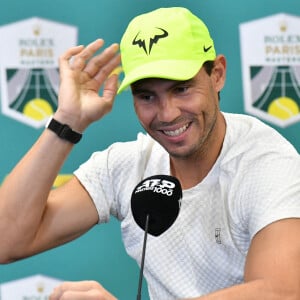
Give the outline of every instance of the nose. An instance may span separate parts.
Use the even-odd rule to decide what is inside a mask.
[[[158,112],[157,117],[160,122],[171,122],[181,115],[180,114],[180,109],[177,102],[175,101],[177,100],[170,96],[163,96],[165,97],[161,97],[159,100]]]

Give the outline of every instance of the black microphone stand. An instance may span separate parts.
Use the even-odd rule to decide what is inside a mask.
[[[138,291],[137,296],[137,300],[141,300],[141,292],[142,286],[143,274],[144,264],[146,249],[147,236],[148,232],[149,222],[149,214],[147,214],[146,218],[144,234],[144,239],[142,252],[141,265],[139,277]]]

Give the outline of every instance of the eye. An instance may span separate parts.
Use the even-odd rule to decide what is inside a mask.
[[[187,85],[179,85],[181,86],[177,86],[173,89],[174,93],[179,94],[183,94],[187,93],[187,92],[189,88],[189,86]]]
[[[150,102],[154,100],[154,95],[150,93],[135,93],[134,96],[135,99],[139,101]]]

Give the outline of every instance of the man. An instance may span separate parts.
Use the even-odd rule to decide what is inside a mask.
[[[51,123],[32,148],[10,174],[1,188],[0,216],[1,262],[7,263],[60,245],[76,238],[98,223],[107,222],[111,213],[121,221],[123,239],[127,252],[140,263],[144,231],[133,220],[130,204],[131,191],[143,178],[158,174],[170,174],[178,178],[183,188],[183,195],[179,216],[169,230],[158,237],[148,236],[145,274],[151,299],[190,299],[233,300],[237,299],[300,300],[300,181],[300,158],[296,150],[276,132],[252,117],[223,113],[219,109],[219,97],[225,81],[226,61],[223,55],[216,56],[213,43],[205,24],[185,8],[165,8],[138,16],[130,23],[121,41],[121,54],[125,77],[118,92],[131,85],[136,115],[148,134],[139,134],[136,141],[116,144],[101,152],[97,152],[75,172],[75,177],[63,187],[51,191],[51,186],[65,159],[88,125],[101,118],[111,110],[117,90],[117,75],[108,76],[119,63],[118,46],[113,44],[97,56],[93,55],[104,43],[100,39],[85,47],[73,47],[60,58],[61,82],[58,108]],[[55,289],[50,299],[116,299],[98,283],[89,281],[76,283],[68,282]],[[103,83],[104,87],[102,98],[97,94]],[[31,178],[38,173],[38,177],[33,185]]]

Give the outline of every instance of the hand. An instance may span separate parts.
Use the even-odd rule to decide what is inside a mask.
[[[112,71],[120,64],[120,55],[117,53],[118,49],[118,44],[113,44],[105,49],[101,53],[96,55],[96,53],[104,44],[104,40],[98,39],[85,47],[81,46],[74,47],[69,49],[61,56],[59,61],[61,82],[59,93],[58,109],[54,117],[59,121],[67,124],[74,130],[81,132],[91,123],[101,118],[112,109],[113,103],[117,91],[118,75],[111,75]],[[103,86],[102,96],[99,96],[99,89]]]
[[[118,300],[116,298],[101,286],[98,282],[94,281],[80,281],[78,282],[65,282],[55,288],[51,295],[50,294],[49,300]]]

